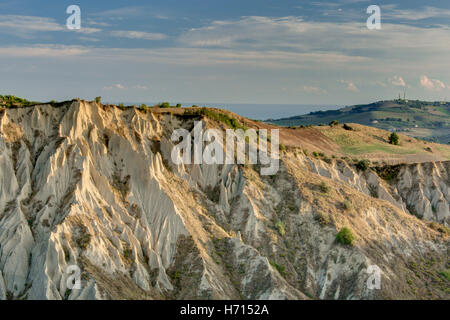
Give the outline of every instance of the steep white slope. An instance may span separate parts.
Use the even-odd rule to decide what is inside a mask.
[[[292,153],[285,153],[278,175],[264,178],[251,166],[225,165],[175,165],[169,160],[173,145],[169,138],[174,129],[183,128],[192,130],[195,117],[118,108],[80,101],[74,101],[55,107],[47,105],[0,111],[0,298],[55,299],[135,299],[188,298],[302,299],[309,297],[337,299],[395,297],[394,288],[402,287],[406,273],[395,274],[399,259],[408,263],[422,257],[432,258],[445,256],[448,242],[425,224],[403,210],[413,205],[427,220],[448,221],[448,164],[427,164],[421,169],[411,167],[403,168],[394,187],[388,185],[373,173],[360,173],[344,163],[328,164]],[[382,290],[367,290],[367,267],[374,263],[381,267],[386,284]],[[335,243],[336,231],[344,225],[352,226],[360,240],[355,247],[346,247]],[[68,267],[74,265],[81,269],[82,289],[67,289]],[[344,212],[334,205],[344,195],[351,199],[359,214]],[[335,189],[325,197],[314,189],[315,181],[327,180]],[[317,215],[323,210],[332,217],[329,225],[318,224]],[[377,196],[387,202],[370,197],[369,185],[377,185]],[[280,220],[286,225],[284,234],[275,226]],[[399,296],[408,297],[414,294],[404,289]],[[444,294],[438,287],[435,295],[442,298]],[[206,125],[215,126],[209,120],[203,119]],[[440,261],[435,268],[441,268],[445,261]],[[423,170],[422,176],[413,170]]]
[[[357,190],[362,192],[390,202],[401,209],[409,212],[419,217],[429,221],[436,221],[446,225],[450,225],[450,213],[449,209],[450,199],[450,179],[449,175],[450,169],[450,161],[399,165],[390,167],[391,172],[388,181],[384,180],[373,171],[360,172],[357,168],[351,166],[344,161],[335,161],[331,165],[321,160],[304,158],[312,171],[322,176],[350,185]]]

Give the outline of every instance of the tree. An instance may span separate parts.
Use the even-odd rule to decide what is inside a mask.
[[[331,127],[335,126],[339,124],[339,121],[338,120],[334,120],[330,122],[329,125]]]
[[[399,135],[398,137],[397,133],[393,132],[389,137],[389,143],[394,145],[398,145],[399,143]]]
[[[181,108],[183,106],[180,104],[176,104],[176,108]]]
[[[360,160],[356,165],[357,169],[362,171],[366,171],[369,167],[370,165],[370,161],[365,159],[364,160]]]
[[[95,102],[98,104],[102,103],[101,102],[102,97],[100,96],[99,96],[95,98]]]
[[[344,124],[343,127],[345,130],[349,130],[350,131],[354,129],[350,126],[346,124]]]

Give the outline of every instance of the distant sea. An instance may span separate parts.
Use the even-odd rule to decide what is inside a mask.
[[[181,103],[183,107],[189,107],[193,105],[204,106],[225,109],[233,112],[248,118],[258,120],[277,119],[306,114],[314,111],[333,110],[339,109],[345,106],[340,105],[324,105],[302,104],[247,104],[213,103],[201,103],[196,102],[192,103]],[[151,106],[157,103],[149,102],[144,104]],[[127,103],[124,105],[132,105],[134,104],[139,105],[142,103]]]

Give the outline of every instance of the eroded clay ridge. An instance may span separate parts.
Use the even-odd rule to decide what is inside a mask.
[[[181,127],[191,131],[197,116],[184,116],[175,112],[159,112],[103,106],[83,101],[73,101],[54,107],[48,105],[0,110],[0,299],[180,299],[184,298],[259,299],[375,299],[416,298],[449,299],[449,280],[444,276],[448,266],[448,237],[445,225],[449,223],[449,161],[400,166],[394,173],[361,171],[339,159],[328,163],[291,149],[282,153],[279,173],[274,176],[261,176],[254,165],[173,165],[170,159],[172,131]],[[82,289],[68,289],[68,266],[77,266],[81,271]],[[374,265],[381,269],[381,289],[368,288],[368,267]],[[353,246],[336,242],[336,234],[344,227],[350,228],[355,238]],[[218,126],[214,121],[204,118],[205,126]]]

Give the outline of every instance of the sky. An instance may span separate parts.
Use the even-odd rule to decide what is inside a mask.
[[[401,93],[412,99],[435,100],[450,99],[450,1],[418,1],[340,0],[336,1],[266,0],[208,0],[94,1],[0,0],[0,94],[12,94],[37,101],[62,100],[78,97],[88,99],[102,95],[103,101],[228,103],[349,105],[395,98]],[[81,10],[81,30],[69,30],[66,26],[68,5],[78,5]],[[370,31],[365,23],[370,15],[367,11],[368,5],[378,5],[381,10],[381,29]]]

